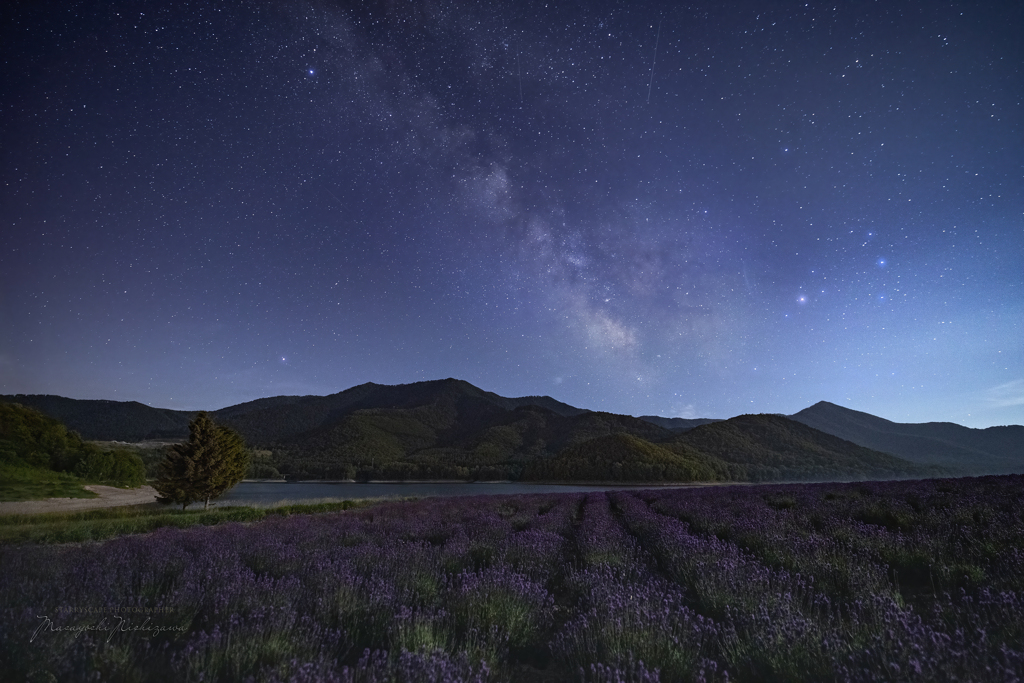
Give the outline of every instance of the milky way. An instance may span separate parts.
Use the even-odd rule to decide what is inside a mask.
[[[899,421],[950,420],[973,426],[1024,422],[1023,18],[1018,2],[477,3],[115,2],[98,5],[17,1],[3,9],[0,221],[0,391],[139,401],[164,408],[211,409],[274,394],[329,394],[363,382],[400,383],[454,376],[506,396],[546,394],[577,406],[629,414],[726,417],[745,412],[791,413],[822,399]]]

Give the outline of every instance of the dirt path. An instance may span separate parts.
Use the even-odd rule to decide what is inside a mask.
[[[135,489],[124,489],[100,485],[87,485],[83,487],[98,494],[99,498],[53,498],[41,500],[6,502],[0,503],[0,514],[31,514],[51,512],[67,512],[128,505],[137,505],[155,502],[156,492],[151,486],[145,486]]]

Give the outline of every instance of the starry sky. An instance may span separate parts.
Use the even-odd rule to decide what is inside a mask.
[[[976,427],[1024,422],[1024,16],[1020,2],[873,1],[621,2],[406,1],[90,2],[14,0],[0,12],[0,392],[138,401],[171,409],[212,409],[279,394],[330,394],[367,381],[391,385],[454,376],[505,396],[546,394],[576,406],[635,415],[723,417],[752,412],[793,413],[822,399],[902,422],[949,421]]]

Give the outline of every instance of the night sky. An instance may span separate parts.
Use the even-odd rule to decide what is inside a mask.
[[[80,2],[5,2],[0,17],[0,392],[138,401],[170,409],[214,409],[270,395],[333,393],[367,381],[391,385],[454,376],[505,396],[545,394],[579,407],[636,415],[723,417],[752,412],[793,413],[822,399],[901,422],[952,421],[974,427],[1024,422],[1024,5],[1019,2],[594,2]]]

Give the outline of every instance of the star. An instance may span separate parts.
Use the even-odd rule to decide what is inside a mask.
[[[358,10],[359,3],[318,3],[314,13],[295,3],[226,3],[222,25],[254,27],[199,40],[194,27],[207,18],[198,3],[166,3],[156,53],[151,32],[122,33],[118,22],[70,22],[67,12],[32,12],[33,2],[7,3],[19,37],[2,48],[16,103],[0,121],[0,204],[3,208],[0,291],[5,294],[0,342],[0,392],[141,400],[157,407],[188,391],[197,410],[286,393],[331,394],[365,382],[392,384],[453,376],[504,396],[527,396],[555,387],[555,399],[583,408],[657,415],[699,393],[708,417],[727,417],[751,409],[792,414],[821,399],[904,421],[950,419],[975,426],[1024,422],[1024,405],[986,400],[988,390],[1020,380],[1020,362],[992,361],[1021,347],[1024,301],[1018,291],[1024,263],[1019,162],[1006,142],[1019,139],[1019,25],[1005,3],[981,3],[968,22],[959,4],[906,0],[911,12],[849,14],[814,2],[793,14],[760,0],[722,14],[711,1],[644,0],[628,13],[584,3],[537,3],[524,15],[512,0],[458,4],[459,12],[436,26],[433,12]],[[937,310],[962,320],[963,338],[941,337],[923,355],[920,345]],[[829,26],[828,51],[817,40],[795,41],[810,25]],[[866,383],[864,376],[888,377],[888,363],[901,367],[902,384]],[[739,367],[765,369],[741,392],[734,384]],[[790,388],[764,378],[790,375],[796,367],[807,382]],[[58,35],[65,49],[47,56],[39,35]],[[283,346],[296,351],[302,364],[282,353],[272,369],[265,353]],[[195,68],[230,64],[231,78]],[[133,7],[127,0],[110,0],[113,15]],[[94,44],[117,44],[109,54],[87,48]],[[41,54],[56,68],[39,70]]]

